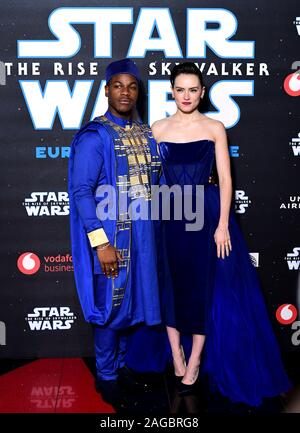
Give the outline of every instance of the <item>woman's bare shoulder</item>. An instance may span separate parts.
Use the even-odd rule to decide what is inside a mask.
[[[223,123],[221,121],[210,118],[207,116],[206,115],[204,120],[206,128],[209,130],[215,139],[222,137],[226,135],[226,130]]]
[[[164,136],[166,131],[169,129],[170,121],[170,117],[162,119],[154,122],[151,127],[154,138],[158,141],[160,141],[162,136]]]
[[[154,122],[151,126],[152,130],[153,128],[159,130],[163,129],[166,125],[168,125],[170,121],[170,117],[166,117],[166,118],[161,119]]]
[[[224,128],[224,124],[221,121],[213,119],[205,115],[203,121],[206,122],[207,126],[211,127],[212,128],[220,129]]]

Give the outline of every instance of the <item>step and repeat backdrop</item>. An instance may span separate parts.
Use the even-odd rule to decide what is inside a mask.
[[[135,60],[142,73],[144,88],[144,98],[139,105],[142,118],[149,124],[176,111],[171,98],[169,80],[170,68],[177,62],[194,61],[202,71],[209,96],[208,115],[223,122],[227,129],[234,184],[235,210],[259,276],[272,322],[282,350],[287,355],[300,350],[300,247],[299,224],[300,200],[298,163],[300,154],[300,6],[298,1],[254,0],[239,3],[233,0],[213,1],[89,1],[87,7],[85,1],[5,1],[1,2],[0,28],[1,36],[0,60],[1,178],[1,244],[0,358],[25,358],[61,356],[85,356],[93,354],[91,328],[83,319],[74,282],[69,230],[69,202],[67,190],[67,168],[72,137],[83,124],[106,111],[107,104],[104,92],[105,67],[113,60],[127,57]]]

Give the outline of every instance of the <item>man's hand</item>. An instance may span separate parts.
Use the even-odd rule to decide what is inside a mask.
[[[97,255],[103,272],[109,279],[110,277],[114,278],[118,277],[119,270],[118,269],[118,260],[122,260],[122,257],[120,253],[112,246],[108,244],[108,246],[106,246],[103,250],[103,246],[101,246],[99,250],[99,248],[97,248]]]

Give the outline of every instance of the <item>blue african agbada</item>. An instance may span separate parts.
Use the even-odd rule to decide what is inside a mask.
[[[99,220],[96,214],[96,206],[99,200],[96,195],[97,188],[102,185],[112,185],[117,191],[117,187],[136,186],[137,194],[130,199],[151,201],[149,192],[151,185],[158,183],[160,164],[156,144],[148,127],[138,121],[126,121],[113,115],[108,111],[105,116],[88,123],[76,134],[72,143],[69,166],[69,186],[72,251],[76,285],[84,315],[86,321],[98,325],[108,325],[113,329],[122,329],[144,321],[145,325],[155,325],[161,322],[159,302],[155,240],[155,228],[151,219],[131,221],[127,216],[117,214],[115,219]],[[96,252],[90,245],[87,233],[102,227],[110,243],[120,250],[124,259],[120,265],[119,276],[115,279],[108,279],[102,273]],[[100,277],[104,293],[102,305],[95,305],[95,276]],[[132,167],[131,162],[134,158],[138,162],[139,176],[147,195],[138,194],[139,189],[136,181],[137,167]],[[128,147],[128,142],[135,142],[135,149]],[[85,178],[85,185],[81,183]],[[128,141],[128,137],[133,139]]]

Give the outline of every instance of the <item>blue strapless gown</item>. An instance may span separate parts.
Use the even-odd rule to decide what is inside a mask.
[[[214,142],[210,140],[201,140],[185,143],[161,142],[159,145],[166,185],[204,185],[204,227],[199,232],[186,232],[185,221],[166,220],[162,225],[163,230],[162,243],[164,263],[163,268],[162,305],[165,324],[175,327],[183,333],[194,333],[207,334],[201,364],[202,372],[208,374],[211,388],[220,392],[234,402],[242,402],[252,406],[261,405],[263,397],[273,397],[290,389],[292,385],[287,376],[282,363],[278,345],[274,335],[260,287],[256,271],[249,256],[248,250],[232,210],[229,219],[229,229],[233,251],[225,259],[217,258],[214,237],[220,214],[219,188],[208,183],[215,156]]]

